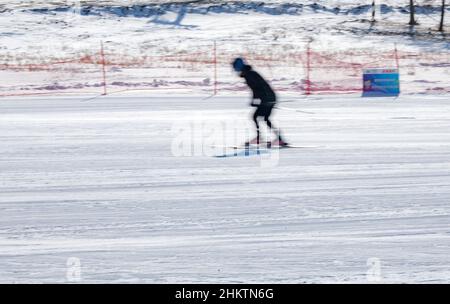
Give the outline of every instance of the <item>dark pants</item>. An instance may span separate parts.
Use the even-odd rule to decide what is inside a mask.
[[[269,118],[275,105],[275,103],[270,103],[266,104],[262,104],[258,106],[253,116],[254,121],[257,117],[264,117],[265,122],[266,121],[269,121]]]
[[[258,141],[259,141],[260,135],[258,117],[264,117],[264,120],[269,128],[275,132],[279,138],[281,138],[279,132],[274,127],[270,120],[270,116],[275,105],[274,101],[273,103],[262,103],[262,104],[258,106],[253,115],[253,121],[255,122],[257,134]]]

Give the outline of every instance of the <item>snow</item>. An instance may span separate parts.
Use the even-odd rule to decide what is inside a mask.
[[[396,99],[388,98],[365,99],[355,96],[322,96],[283,103],[283,108],[298,109],[317,113],[313,115],[284,109],[276,111],[275,120],[293,144],[321,146],[314,149],[289,149],[258,156],[218,158],[200,153],[189,156],[174,156],[173,142],[179,134],[173,130],[181,125],[204,129],[217,124],[228,127],[223,136],[200,132],[193,135],[193,144],[206,146],[212,139],[218,142],[239,143],[246,139],[249,110],[246,97],[219,97],[203,100],[202,96],[168,97],[124,96],[99,97],[88,102],[83,97],[13,98],[0,99],[0,283],[19,282],[67,282],[68,259],[74,257],[81,262],[81,282],[160,283],[192,282],[213,283],[292,283],[367,282],[370,263],[380,261],[380,282],[425,283],[448,283],[450,279],[450,159],[450,125],[448,96],[402,96]]]
[[[411,94],[424,93],[449,93],[449,40],[436,32],[439,16],[438,6],[430,7],[423,13],[418,9],[419,26],[413,31],[407,25],[409,17],[402,6],[384,7],[377,23],[371,25],[366,5],[362,8],[356,1],[343,3],[328,2],[325,7],[318,8],[309,1],[301,5],[277,1],[263,4],[255,2],[231,3],[220,1],[204,1],[187,5],[183,16],[181,4],[153,6],[148,16],[140,17],[133,13],[143,9],[129,1],[118,8],[109,2],[91,7],[90,13],[85,15],[75,14],[57,1],[45,9],[36,3],[24,7],[11,5],[1,15],[0,23],[4,29],[0,33],[0,77],[5,80],[0,84],[0,95],[38,94],[101,93],[103,80],[99,45],[103,41],[107,61],[106,80],[111,92],[125,90],[172,91],[177,90],[198,94],[211,93],[215,72],[213,64],[213,45],[217,43],[217,75],[220,93],[237,91],[236,78],[231,72],[230,61],[237,56],[244,56],[279,90],[295,92],[305,91],[307,42],[312,39],[311,81],[328,93],[337,91],[352,92],[361,85],[363,67],[396,67],[394,48],[398,49],[402,92]],[[337,14],[334,9],[342,7]],[[129,13],[121,14],[122,9]],[[176,18],[181,15],[181,21]]]
[[[419,25],[410,29],[407,1],[383,0],[375,24],[368,22],[371,1],[347,0],[191,1],[81,1],[29,1],[0,1],[0,210],[0,283],[368,283],[448,283],[450,279],[450,166],[449,39],[436,31],[441,0],[416,0]],[[310,148],[259,151],[248,155],[223,146],[240,145],[253,134],[248,99],[241,81],[230,69],[230,60],[242,55],[274,85],[283,102],[275,114],[275,125],[280,126],[289,142]],[[339,88],[346,93],[360,90],[362,67],[395,67],[394,48],[398,49],[402,95],[397,98],[362,98],[357,95],[300,97],[305,91],[307,45],[310,41],[310,78],[313,86]],[[107,96],[96,95],[103,93],[100,42],[105,48]],[[219,96],[211,97],[215,72],[218,77]],[[217,70],[212,66],[214,42],[217,47]],[[8,97],[4,96],[49,94],[48,97]]]

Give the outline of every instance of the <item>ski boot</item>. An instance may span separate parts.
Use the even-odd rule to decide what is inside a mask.
[[[271,142],[269,142],[267,143],[269,148],[273,147],[277,147],[282,148],[287,147],[290,145],[281,138],[279,138]]]

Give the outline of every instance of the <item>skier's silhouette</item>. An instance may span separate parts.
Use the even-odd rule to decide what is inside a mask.
[[[240,77],[244,78],[247,84],[253,93],[251,106],[256,107],[256,109],[252,117],[256,127],[256,131],[257,135],[256,138],[246,143],[246,145],[255,144],[260,144],[260,131],[258,119],[259,117],[263,117],[268,127],[277,135],[277,139],[271,145],[283,146],[287,146],[287,143],[282,139],[281,132],[276,128],[274,126],[270,120],[271,113],[277,102],[275,93],[268,83],[260,74],[253,70],[251,66],[245,63],[245,61],[241,58],[236,58],[232,64],[235,71],[240,73]]]

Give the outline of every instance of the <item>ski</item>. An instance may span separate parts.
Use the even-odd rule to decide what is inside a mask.
[[[314,112],[306,111],[293,108],[284,107],[278,106],[276,106],[277,109],[282,110],[291,111],[301,113],[313,115],[317,113]]]
[[[295,149],[305,149],[314,148],[318,148],[321,146],[312,146],[314,145],[308,146],[294,145],[288,144],[290,145],[283,146],[279,146],[259,145],[248,145],[250,146],[242,145],[235,145],[237,146],[229,145],[214,145],[211,147],[216,148],[232,149],[239,150],[244,150],[249,149],[247,150],[270,149],[290,149],[288,148]]]
[[[267,154],[270,152],[269,149],[265,148],[267,149],[234,149],[231,153],[227,153],[219,155],[214,156],[214,157],[219,158],[240,157],[247,157],[257,155]]]

